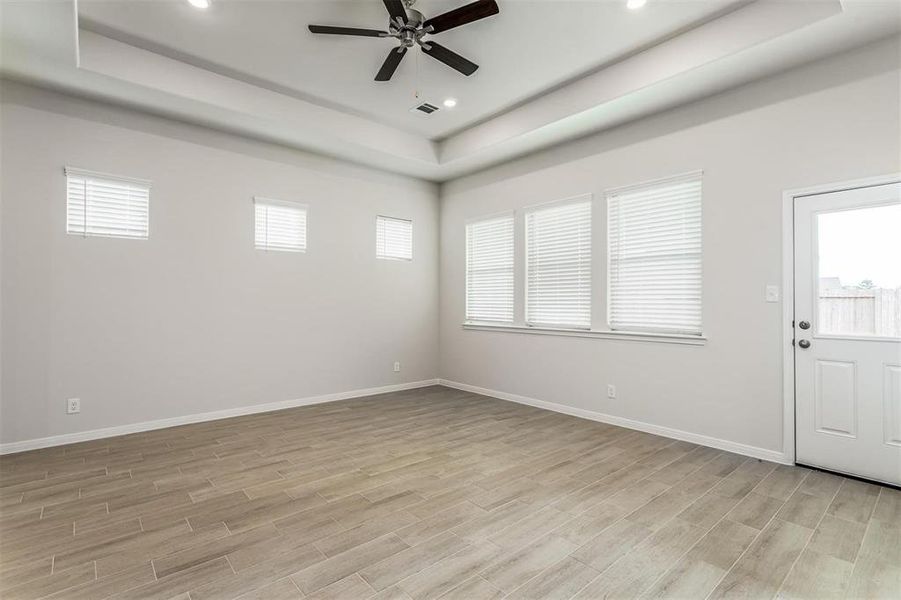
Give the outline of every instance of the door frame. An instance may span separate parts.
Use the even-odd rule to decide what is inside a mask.
[[[796,198],[897,183],[901,183],[901,172],[859,179],[842,181],[784,191],[782,207],[782,304],[782,313],[783,387],[783,456],[786,463],[795,464],[796,454],[795,393],[794,340],[794,270],[795,266],[794,245],[794,207]]]

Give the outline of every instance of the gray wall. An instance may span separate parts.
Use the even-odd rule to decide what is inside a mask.
[[[445,185],[442,192],[441,237],[441,375],[448,380],[775,451],[782,450],[782,304],[764,301],[765,285],[781,283],[783,190],[901,171],[901,125],[899,121],[899,47],[896,39],[819,63],[608,132],[550,150]],[[709,343],[701,347],[603,339],[589,339],[463,330],[464,313],[464,224],[467,219],[590,192],[596,197],[593,242],[600,275],[594,283],[595,322],[604,322],[606,289],[603,275],[606,249],[604,189],[703,168],[704,328]],[[616,384],[619,399],[607,400],[606,384]]]
[[[764,303],[764,285],[781,282],[782,190],[901,171],[898,41],[879,44],[443,185],[440,213],[435,186],[216,132],[3,82],[0,208],[1,439],[3,443],[437,377],[778,451],[782,448],[781,305]],[[706,347],[462,330],[465,219],[591,191],[602,200],[603,189],[696,169],[704,169],[704,312]],[[142,242],[68,236],[64,232],[64,165],[152,179],[151,240]],[[308,253],[263,253],[252,249],[252,196],[257,194],[310,204]],[[415,219],[415,260],[409,264],[374,259],[374,218],[379,213]],[[597,260],[603,262],[604,224],[602,211],[595,213]],[[82,398],[82,414],[66,416],[63,403],[70,395]],[[603,315],[604,281],[595,284],[596,308]],[[619,400],[606,400],[606,383],[617,384]],[[391,372],[394,359],[403,362],[400,374]]]
[[[433,185],[160,119],[3,82],[2,133],[2,431],[3,443],[437,377],[438,189]],[[65,165],[153,180],[149,241],[78,237],[65,234]],[[308,251],[304,254],[255,251],[253,247],[253,195],[305,202],[309,205]],[[375,218],[377,213],[414,219],[414,259],[411,263],[375,259]],[[64,411],[67,397],[81,397],[81,415],[67,416]],[[401,373],[393,373],[394,360],[402,362]]]

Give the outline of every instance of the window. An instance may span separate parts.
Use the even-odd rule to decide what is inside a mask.
[[[901,236],[901,203],[874,206],[817,213],[815,222],[816,232],[818,279],[818,294],[816,328],[818,334],[861,337],[866,336],[901,338]]]
[[[514,314],[514,220],[512,215],[502,217],[492,218],[470,223],[466,227],[466,320],[472,322],[484,322],[513,323]]]
[[[699,172],[608,192],[608,319],[611,329],[701,335],[702,240],[701,235],[701,177]]]
[[[376,257],[382,259],[405,260],[412,260],[412,221],[384,216],[377,216],[376,223],[377,228],[376,233]]]
[[[146,181],[96,173],[67,167],[65,171],[67,179],[67,233],[85,236],[96,236],[147,239],[149,234],[149,206],[150,182]]]
[[[306,236],[307,216],[307,206],[296,203],[256,197],[254,201],[255,209],[255,248],[265,250],[305,252],[307,244]]]
[[[532,210],[526,214],[526,324],[534,326],[551,326],[588,329],[590,325],[591,311],[591,202],[588,198],[580,201],[570,201]]]

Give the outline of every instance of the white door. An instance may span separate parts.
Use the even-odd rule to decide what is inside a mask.
[[[796,401],[796,462],[901,486],[901,184],[891,184],[796,198],[794,217],[795,239],[795,275],[794,338]]]

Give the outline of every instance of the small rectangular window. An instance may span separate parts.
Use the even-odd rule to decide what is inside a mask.
[[[701,175],[695,173],[608,192],[608,321],[611,329],[701,335],[702,284]]]
[[[816,329],[819,334],[835,336],[869,336],[901,338],[901,205],[897,203],[818,212],[815,218],[817,252],[818,290]]]
[[[265,250],[304,252],[307,246],[307,207],[301,204],[257,197],[254,199],[255,211],[255,248]]]
[[[376,257],[382,259],[405,260],[412,260],[412,238],[413,234],[412,221],[403,219],[383,216],[377,216],[376,223]]]
[[[466,320],[470,322],[491,322],[512,324],[514,317],[514,219],[512,215],[492,218],[466,224]]]
[[[526,321],[528,325],[588,329],[591,324],[591,203],[590,199],[564,202],[531,210],[526,215]]]
[[[65,171],[67,180],[67,233],[76,235],[144,239],[149,237],[149,210],[150,182],[141,180],[98,173],[67,167]]]

